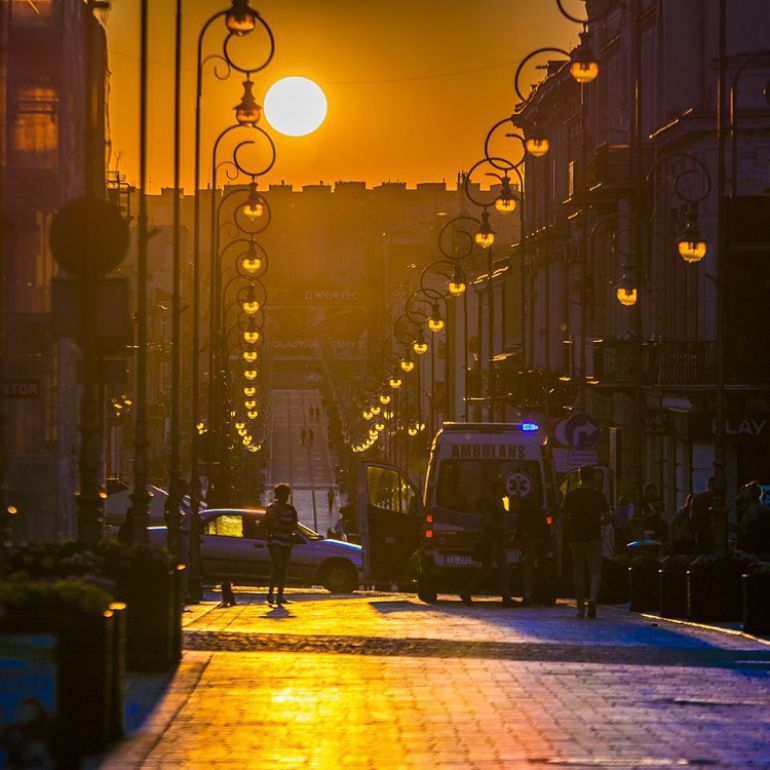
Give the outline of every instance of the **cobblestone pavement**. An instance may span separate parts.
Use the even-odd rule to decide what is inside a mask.
[[[619,608],[601,607],[599,620],[575,620],[573,607],[503,609],[493,601],[482,601],[469,608],[450,598],[429,607],[408,595],[363,594],[345,598],[304,590],[291,595],[294,603],[279,611],[264,605],[260,592],[239,592],[240,605],[226,609],[207,601],[186,615],[184,662],[150,717],[101,764],[105,768],[299,768],[376,770],[538,768],[666,768],[671,767],[770,768],[770,645],[744,636],[643,618]]]

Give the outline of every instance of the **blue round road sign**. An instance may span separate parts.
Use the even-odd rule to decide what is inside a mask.
[[[577,414],[569,418],[566,423],[564,432],[570,447],[585,450],[594,447],[598,441],[600,436],[600,427],[597,421],[589,415],[583,414]]]

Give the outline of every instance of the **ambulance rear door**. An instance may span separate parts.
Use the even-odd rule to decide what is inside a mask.
[[[370,584],[386,584],[397,583],[404,580],[410,560],[419,547],[423,524],[422,507],[418,490],[399,468],[387,464],[372,462],[362,462],[360,469],[358,491],[358,511],[365,581]]]

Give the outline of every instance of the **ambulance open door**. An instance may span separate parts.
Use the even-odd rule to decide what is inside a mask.
[[[371,585],[401,583],[406,576],[409,561],[418,548],[422,531],[422,508],[418,490],[398,467],[381,463],[363,462],[360,469],[358,489],[358,509],[360,533],[363,556],[365,582]]]

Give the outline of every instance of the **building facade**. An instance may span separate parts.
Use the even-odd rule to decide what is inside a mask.
[[[0,208],[2,212],[1,302],[3,490],[6,504],[18,509],[13,535],[20,539],[49,540],[76,535],[76,520],[73,490],[77,489],[78,441],[78,353],[72,344],[55,336],[51,321],[51,284],[57,270],[48,245],[52,216],[61,206],[89,191],[99,194],[104,192],[105,144],[106,40],[103,28],[87,5],[79,0],[40,0],[34,3],[3,0],[0,4]]]
[[[546,76],[517,110],[516,122],[526,135],[548,137],[549,154],[526,160],[526,239],[515,246],[510,259],[526,273],[524,366],[509,375],[515,390],[539,392],[529,405],[557,422],[576,414],[586,414],[600,425],[600,442],[592,450],[597,461],[608,466],[615,492],[634,495],[641,482],[655,483],[662,492],[667,511],[672,514],[690,491],[705,488],[714,460],[717,315],[717,292],[723,292],[724,311],[727,498],[731,502],[739,485],[754,478],[770,486],[770,370],[767,366],[770,345],[760,317],[770,284],[770,232],[766,225],[770,204],[770,110],[763,91],[770,72],[770,55],[756,55],[767,47],[770,7],[760,0],[729,3],[726,43],[728,62],[726,85],[735,96],[732,125],[736,151],[727,143],[728,172],[724,203],[728,233],[721,271],[717,276],[719,191],[717,187],[718,2],[714,0],[647,1],[635,3],[610,3],[608,12],[588,25],[588,40],[601,66],[597,80],[580,86],[570,76],[566,57],[549,63]],[[708,246],[706,257],[689,265],[677,253],[677,239],[691,224],[700,230]],[[615,291],[631,280],[638,301],[630,307],[619,304]]]

